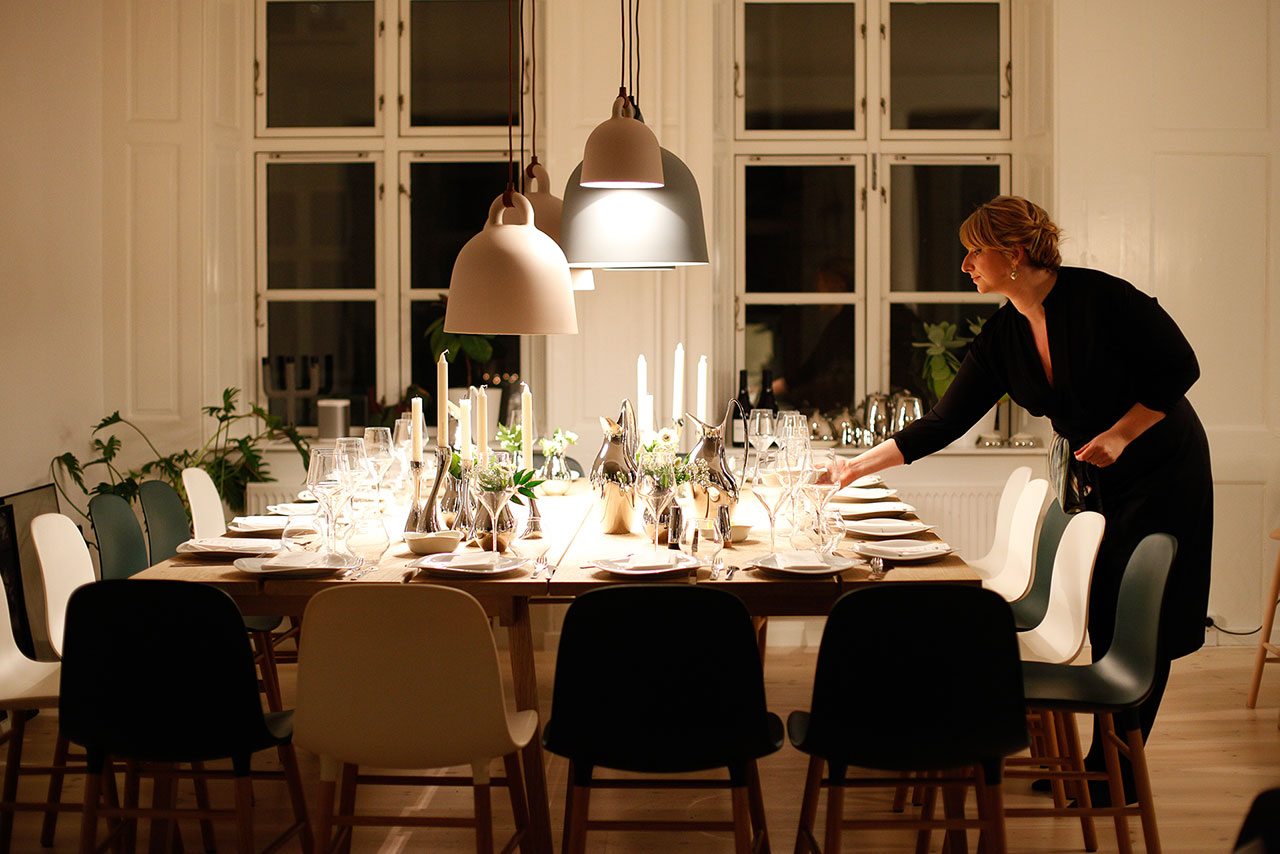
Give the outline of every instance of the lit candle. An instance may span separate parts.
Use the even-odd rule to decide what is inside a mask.
[[[526,469],[533,469],[533,442],[534,428],[532,395],[527,383],[522,383],[521,406],[522,452],[522,467]]]
[[[448,385],[448,365],[446,357],[448,351],[446,349],[440,356],[437,365],[437,412],[438,424],[437,437],[438,447],[445,447],[449,444]]]
[[[636,404],[637,408],[642,407],[644,398],[647,394],[647,365],[644,355],[640,354],[637,358],[637,389]]]
[[[478,390],[476,409],[476,417],[477,453],[479,462],[482,466],[487,464],[488,460],[487,407],[487,385],[482,385]],[[477,392],[474,388],[473,393]]]
[[[459,400],[459,414],[457,436],[458,449],[461,460],[469,462],[472,460],[471,438],[471,401],[469,397]]]
[[[422,462],[423,435],[422,401],[421,397],[413,397],[411,401],[411,434],[412,462]]]
[[[706,355],[701,355],[697,366],[696,389],[696,417],[705,424],[707,416],[707,397],[708,365]]]
[[[682,341],[676,345],[674,357],[672,401],[671,417],[673,424],[679,421],[683,414],[683,401],[684,379],[685,353]]]

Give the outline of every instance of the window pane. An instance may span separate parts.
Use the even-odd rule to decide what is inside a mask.
[[[751,292],[854,291],[853,262],[855,255],[855,169],[851,166],[747,166],[745,174],[745,290]]]
[[[851,3],[748,3],[744,5],[744,66],[745,128],[749,130],[856,129],[855,65],[857,61],[855,35],[855,5]]]
[[[794,306],[766,305],[748,305],[746,309],[745,366],[755,376],[755,370],[766,368],[773,372],[777,403],[782,407],[827,412],[851,405],[855,396],[856,342],[854,306],[829,304]]]
[[[504,0],[415,0],[410,7],[411,58],[410,103],[412,126],[506,125],[508,116],[508,86],[507,51],[508,3]],[[520,22],[516,19],[513,32],[518,34]],[[520,85],[519,74],[515,72],[516,87]]]
[[[890,252],[891,290],[896,291],[973,291],[972,279],[960,270],[965,251],[958,237],[958,227],[977,207],[1000,194],[1000,168],[994,165],[934,165],[894,164],[890,174],[891,199]]]
[[[449,383],[451,388],[484,384],[503,387],[504,393],[500,419],[505,424],[507,408],[513,397],[518,407],[520,372],[520,336],[488,336],[493,349],[492,358],[482,363],[472,363],[450,351]],[[434,393],[436,386],[435,362],[428,338],[428,331],[433,323],[444,314],[444,303],[438,300],[419,300],[411,303],[411,338],[412,382]],[[433,426],[437,423],[435,406],[424,406],[424,419]]]
[[[891,128],[896,129],[944,129],[989,130],[999,128],[1000,98],[999,6],[995,3],[919,3],[895,2],[890,7],[890,81]]]
[[[483,228],[491,203],[506,188],[508,167],[505,162],[460,163],[456,162],[415,162],[410,167],[411,193],[411,287],[444,289],[449,286],[453,265],[461,248]]]
[[[268,305],[268,355],[273,372],[272,389],[288,391],[285,385],[286,360],[294,360],[294,390],[307,389],[311,391],[296,394],[295,415],[298,425],[315,425],[317,421],[315,398],[349,399],[351,403],[351,425],[363,425],[367,414],[367,400],[376,387],[376,356],[375,303],[371,301],[345,302],[273,302]],[[289,400],[269,393],[269,412],[288,419]]]
[[[267,75],[267,127],[375,127],[375,12],[372,0],[349,0],[345,2],[268,2],[266,7]]]
[[[376,287],[375,258],[376,176],[373,163],[270,163],[267,167],[267,287],[272,289],[323,288],[352,289]]]
[[[890,308],[890,386],[895,389],[904,388],[921,399],[926,408],[933,406],[955,372],[946,365],[957,368],[967,352],[967,344],[974,336],[974,326],[979,321],[985,321],[999,306],[994,303],[953,304],[892,304]],[[957,345],[946,350],[955,358],[953,362],[942,355],[928,356],[926,347],[916,345],[929,341],[930,327],[943,323],[952,324],[954,328],[946,339]]]

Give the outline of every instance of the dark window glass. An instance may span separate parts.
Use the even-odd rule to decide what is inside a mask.
[[[492,357],[483,363],[476,363],[450,352],[449,383],[451,389],[484,384],[504,389],[499,420],[505,423],[508,409],[512,402],[518,407],[520,374],[520,336],[485,336],[493,348]],[[438,300],[419,300],[411,303],[411,340],[412,382],[434,393],[436,387],[435,358],[430,346],[428,332],[435,321],[443,316],[445,303]],[[434,406],[424,406],[424,416],[429,424],[436,425],[436,410]]]
[[[508,169],[506,162],[415,162],[410,166],[411,192],[411,285],[415,288],[448,289],[454,262],[460,249],[484,227],[492,201],[506,188]]]
[[[999,128],[1001,77],[999,42],[999,6],[994,3],[895,3],[890,6],[890,67],[889,78],[892,129],[994,130]]]
[[[371,301],[344,301],[340,302],[271,302],[268,308],[268,352],[271,380],[266,389],[270,412],[288,419],[291,409],[298,425],[315,425],[317,421],[315,400],[347,398],[351,401],[351,425],[364,425],[368,411],[368,401],[375,395],[377,340],[375,326],[375,303]],[[285,382],[292,364],[293,388],[289,388]]]
[[[850,3],[748,3],[744,5],[745,123],[746,130],[852,130],[856,128],[855,79],[856,48],[855,33],[855,5]]]
[[[376,175],[373,163],[272,163],[267,165],[267,286],[271,289],[359,289],[376,287],[375,256]]]
[[[348,2],[268,2],[266,7],[267,77],[267,126],[273,128],[310,127],[375,127],[376,96],[375,77],[375,4],[369,0],[352,0]]]
[[[891,166],[890,270],[892,291],[973,291],[972,279],[960,270],[965,251],[958,237],[958,227],[977,207],[1000,194],[1000,169],[993,165],[932,165],[900,164]]]
[[[855,169],[851,166],[747,166],[745,173],[745,290],[749,292],[773,292],[854,291],[853,269],[855,254]]]
[[[999,307],[995,303],[943,304],[919,304],[897,303],[890,306],[890,386],[894,389],[905,388],[921,399],[927,408],[934,405],[968,350],[968,343],[976,334],[975,329]],[[954,362],[940,354],[931,356],[927,346],[918,346],[930,341],[930,331],[941,333],[945,330],[940,324],[952,324],[951,333],[941,338],[959,345],[945,349],[954,358]]]
[[[746,307],[745,366],[758,366],[772,370],[777,401],[780,407],[827,412],[851,405],[855,395],[856,349],[855,308],[851,305],[828,304],[824,305],[750,305]]]
[[[506,125],[508,118],[508,54],[507,50],[508,4],[505,0],[416,0],[410,7],[411,58],[410,105],[412,126]],[[514,98],[518,107],[520,75],[513,65],[512,70],[516,88]],[[513,26],[517,39],[520,25],[517,16]]]

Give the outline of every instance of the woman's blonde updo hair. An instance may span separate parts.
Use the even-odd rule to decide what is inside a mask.
[[[1019,246],[1024,247],[1028,262],[1035,267],[1056,271],[1061,265],[1061,257],[1058,248],[1060,229],[1050,219],[1046,211],[1031,201],[1015,196],[999,196],[976,209],[959,227],[960,240],[968,248],[992,249],[1007,254]]]

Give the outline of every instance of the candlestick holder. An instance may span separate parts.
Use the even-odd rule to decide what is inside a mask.
[[[442,519],[439,498],[452,455],[452,450],[448,446],[436,448],[437,460],[436,475],[429,494],[424,502],[421,498],[421,480],[425,473],[425,461],[409,462],[414,485],[414,494],[405,528],[405,533],[435,533],[449,529]]]

